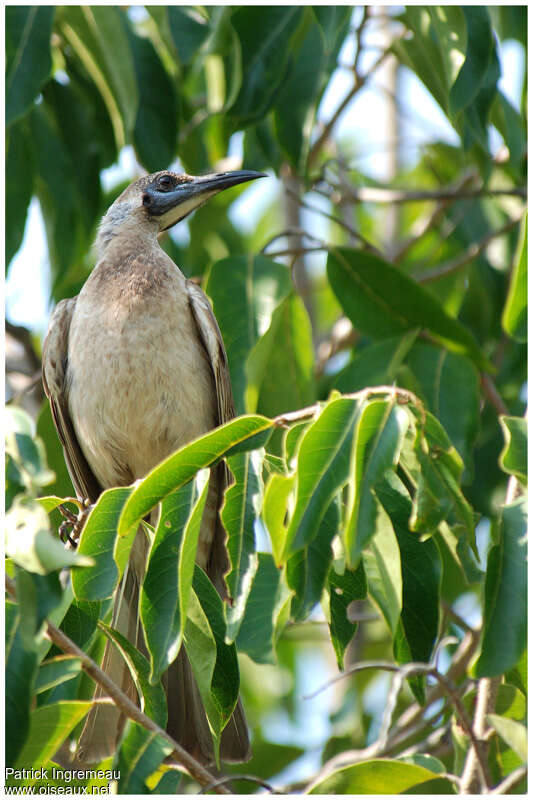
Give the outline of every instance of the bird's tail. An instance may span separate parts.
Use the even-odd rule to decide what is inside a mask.
[[[197,683],[183,646],[176,660],[163,676],[162,681],[167,695],[168,715],[167,732],[201,763],[207,764],[215,762],[212,738]],[[130,554],[130,558],[117,593],[111,625],[147,656],[147,652],[139,618],[139,596],[146,560],[147,542],[143,531],[139,530]],[[88,715],[78,743],[76,761],[92,764],[109,757],[116,751],[127,717],[113,704],[96,703]],[[220,748],[221,761],[240,762],[250,759],[250,743],[244,712],[240,700],[222,734]],[[129,669],[117,647],[109,640],[105,646],[102,669],[134,702],[138,703],[138,694]],[[222,547],[222,527],[218,521],[217,531],[220,541],[220,556],[213,547],[216,556],[208,571],[214,576],[221,576],[222,556],[227,557]],[[98,685],[92,698],[96,700],[105,696],[105,690]]]
[[[185,749],[200,762],[207,765],[215,762],[212,738],[196,681],[184,647],[182,647],[176,660],[162,679],[167,693],[169,714],[167,726],[168,733]],[[240,762],[248,760],[251,754],[247,724],[240,698],[235,709],[221,736],[220,757],[223,762]]]
[[[126,721],[126,716],[112,703],[96,703],[92,707],[88,715],[78,743],[76,758],[81,762],[92,764],[109,757],[114,753]],[[134,571],[128,563],[119,588],[114,608],[111,626],[138,647],[142,638],[138,613],[139,597],[139,579]],[[129,669],[117,647],[109,639],[106,643],[101,668],[111,679],[134,702],[138,702],[138,694]],[[101,699],[107,692],[98,684],[93,695],[93,700]]]

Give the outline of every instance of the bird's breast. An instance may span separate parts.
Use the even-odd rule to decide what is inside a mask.
[[[176,269],[176,274],[168,273],[155,289],[149,286],[142,292],[142,277],[132,283],[110,284],[103,297],[97,281],[87,284],[78,297],[69,335],[68,370],[70,411],[80,443],[92,469],[103,486],[124,484],[143,476],[160,461],[176,449],[216,425],[216,396],[212,371],[202,344],[199,340],[186,292],[184,278]]]

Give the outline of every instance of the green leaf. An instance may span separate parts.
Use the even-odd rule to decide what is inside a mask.
[[[23,641],[20,621],[19,606],[6,600],[6,645],[5,656],[6,660],[5,675],[5,726],[10,735],[6,737],[5,752],[6,766],[14,766],[27,738],[30,725],[30,711],[33,701],[34,682],[38,666],[38,656],[35,649],[29,649]]]
[[[73,187],[80,211],[82,227],[89,248],[89,238],[94,236],[94,227],[102,211],[102,191],[100,183],[100,171],[102,167],[103,151],[102,139],[107,135],[96,115],[94,105],[88,102],[86,94],[76,85],[74,74],[69,73],[69,84],[64,85],[55,80],[51,81],[44,87],[43,97],[50,119],[64,148],[65,156],[69,163],[73,180]]]
[[[266,487],[262,509],[262,519],[269,534],[272,546],[273,557],[278,567],[282,565],[284,559],[283,555],[286,544],[287,527],[286,522],[288,500],[294,488],[295,482],[295,475],[289,475],[274,473],[270,478]]]
[[[82,649],[88,649],[88,644],[96,630],[101,610],[101,602],[96,602],[92,603],[73,599],[61,623],[61,630]]]
[[[167,722],[167,705],[165,692],[160,681],[150,681],[150,666],[146,657],[140,653],[130,641],[118,631],[100,621],[98,625],[104,633],[119,649],[129,669],[139,695],[141,710],[155,722],[164,729]]]
[[[493,373],[493,368],[468,329],[446,312],[433,295],[406,275],[397,267],[369,253],[349,248],[336,248],[328,253],[327,270],[332,289],[347,315],[358,330],[377,338],[384,338],[417,328],[425,329],[438,341],[451,350],[468,356],[483,369]]]
[[[117,7],[107,6],[62,6],[58,21],[59,29],[97,87],[105,103],[112,122],[116,141],[119,146],[123,146],[130,137],[134,127],[138,105],[138,93],[133,58],[126,31],[127,22],[123,11]]]
[[[30,572],[42,575],[67,567],[91,567],[94,563],[92,558],[78,551],[66,550],[61,541],[52,534],[47,514],[37,502],[16,498],[6,517],[6,553],[19,565]]]
[[[241,50],[242,78],[242,85],[236,98],[228,113],[236,126],[243,127],[264,117],[277,98],[277,93],[284,79],[291,50],[291,37],[301,21],[304,9],[292,6],[270,6],[254,7],[242,6],[236,8],[230,20],[239,38]]]
[[[475,532],[476,516],[461,491],[459,484],[463,468],[462,461],[439,422],[430,412],[426,410],[423,428],[417,430],[413,451],[418,466],[409,469],[415,488],[415,498],[413,504],[410,526],[412,530],[425,535],[431,534],[443,521],[447,521],[457,535],[461,535],[458,525],[466,531],[470,545],[475,549]]]
[[[141,591],[140,610],[145,639],[150,654],[151,672],[150,679],[156,682],[175,659],[181,645],[186,622],[189,597],[193,579],[195,559],[203,512],[209,487],[209,472],[205,472],[202,484],[197,486],[197,497],[192,482],[185,485],[164,500]]]
[[[524,217],[524,221],[521,227],[521,232],[513,267],[509,289],[502,317],[502,326],[507,333],[517,341],[522,342],[527,342],[527,239],[527,217]]]
[[[431,26],[431,11],[426,7],[407,6],[400,18],[414,34],[411,38],[403,37],[394,43],[393,50],[400,62],[406,65],[420,78],[439,105],[447,114],[449,102],[449,77],[442,38],[436,35]]]
[[[459,354],[436,348],[428,344],[417,342],[409,353],[406,362],[416,381],[415,385],[411,387],[429,409],[438,419],[463,459],[471,461],[475,441],[479,432],[480,384],[478,372],[469,359]]]
[[[313,786],[311,794],[349,794],[353,795],[376,794],[389,795],[393,794],[408,793],[418,785],[435,778],[435,773],[427,768],[413,764],[409,764],[402,761],[385,759],[376,759],[338,770],[324,780]],[[448,783],[450,795],[454,793],[452,785]]]
[[[320,600],[333,556],[331,543],[338,530],[340,519],[339,504],[334,500],[326,511],[321,521],[317,535],[307,546],[290,557],[287,562],[287,583],[294,593],[291,605],[291,618],[296,621],[307,619],[312,609]]]
[[[35,686],[35,693],[38,694],[75,677],[80,673],[82,667],[81,660],[69,655],[64,655],[55,657],[43,662],[40,666],[36,677]]]
[[[527,520],[526,500],[522,498],[502,508],[500,528],[500,541],[490,549],[488,558],[483,621],[483,636],[481,646],[481,653],[475,667],[476,677],[497,676],[512,668],[519,660],[525,648],[527,640],[527,573],[526,550]]]
[[[148,172],[154,172],[171,163],[176,153],[178,129],[178,109],[174,83],[165,69],[153,45],[148,38],[136,35],[127,27],[128,39],[132,51],[139,96],[139,103],[133,133],[133,139],[137,156]]]
[[[507,416],[500,416],[499,421],[503,430],[505,445],[499,459],[500,466],[507,473],[517,476],[522,481],[527,482],[527,421],[523,418]]]
[[[323,90],[337,64],[337,55],[347,35],[351,11],[349,7],[332,6],[309,9],[298,32],[296,47],[292,50],[288,73],[280,88],[274,108],[274,121],[277,137],[290,162],[297,168],[304,163],[307,153],[314,116]]]
[[[379,609],[393,637],[396,632],[402,607],[402,588],[403,584],[399,546],[390,520],[380,503],[376,499],[377,509],[374,534],[369,544],[362,554],[365,573],[368,584],[368,593]]]
[[[352,602],[365,599],[367,595],[367,584],[362,562],[355,571],[347,569],[342,575],[337,574],[332,566],[329,572],[327,588],[328,592],[328,606],[325,611],[329,626],[331,641],[334,648],[338,666],[340,670],[344,670],[344,656],[347,648],[354,635],[358,624],[349,620],[347,615],[348,607]]]
[[[169,29],[181,64],[189,64],[197,54],[210,32],[208,22],[193,8],[189,8],[172,5],[167,7]]]
[[[409,521],[411,513],[411,501],[407,491],[395,473],[390,473],[376,489],[376,493],[391,520],[400,550],[402,577],[402,611],[394,645],[395,660],[401,664],[414,661],[429,663],[439,631],[439,608],[442,565],[437,547],[432,538],[421,543],[409,528]],[[423,680],[418,676],[410,680],[410,684],[419,702],[424,703]]]
[[[456,115],[472,103],[483,87],[485,77],[490,65],[494,43],[489,14],[487,8],[478,6],[479,7],[464,7],[463,11],[465,15],[467,27],[467,48],[465,60],[450,91],[450,102],[451,114]]]
[[[51,759],[59,747],[74,728],[85,716],[92,706],[92,702],[72,701],[61,701],[50,705],[45,705],[35,709],[31,714],[29,735],[16,763],[16,767],[36,770]],[[30,778],[30,782],[34,783],[37,778]]]
[[[227,627],[226,638],[227,642],[233,642],[237,636],[244,614],[246,604],[257,567],[257,556],[255,549],[254,523],[256,518],[255,507],[260,501],[262,487],[254,453],[242,453],[228,458],[228,465],[236,481],[226,490],[223,506],[219,514],[227,534],[226,546],[231,565],[230,571],[226,577],[226,581],[232,602],[225,606]]]
[[[374,491],[375,486],[389,469],[397,464],[404,437],[409,425],[409,415],[406,410],[396,405],[390,400],[374,400],[366,404],[357,421],[352,449],[351,470],[353,481],[349,484],[348,517],[345,532],[345,539],[349,566],[355,566],[358,562],[362,552],[379,526],[380,510]]]
[[[42,440],[35,435],[35,426],[33,421],[24,410],[15,406],[7,406],[4,411],[5,429],[5,448],[17,470],[17,478],[31,495],[37,494],[41,487],[50,484],[54,478],[54,474],[47,468],[46,455]]]
[[[27,213],[34,187],[34,170],[27,127],[23,122],[12,127],[7,137],[6,146],[5,191],[10,203],[6,204],[5,244],[6,272],[11,260],[22,244],[26,222]],[[6,7],[6,16],[9,11]],[[12,9],[21,7],[9,7]]]
[[[17,599],[19,604],[21,617],[21,632],[25,645],[31,648],[34,646],[34,638],[38,642],[42,641],[43,628],[46,618],[63,602],[63,592],[57,571],[43,575],[27,571],[17,566],[15,571],[17,588]]]
[[[527,761],[528,754],[527,741],[527,730],[525,726],[519,722],[494,714],[488,714],[487,719],[489,723],[506,743],[510,747],[511,747],[523,762]]]
[[[522,169],[527,146],[527,133],[525,127],[525,119],[509,101],[503,93],[498,90],[491,107],[490,121],[501,135],[509,151],[509,163],[514,169],[519,180],[522,176]],[[526,332],[521,326],[525,336]]]
[[[245,394],[246,409],[254,413],[257,409],[267,417],[304,407],[311,404],[315,398],[313,365],[314,361],[311,326],[302,300],[292,292],[278,306],[274,312],[270,326],[266,332],[257,342],[249,354],[246,363],[247,388]]]
[[[258,553],[258,565],[246,607],[244,619],[241,625],[237,639],[238,650],[245,653],[257,663],[263,664],[267,663],[274,664],[276,661],[274,649],[278,633],[288,613],[288,608],[287,604],[290,594],[271,555],[267,553]]]
[[[117,768],[120,774],[117,790],[119,794],[134,795],[145,795],[150,793],[146,784],[146,779],[156,770],[167,755],[171,752],[172,748],[166,740],[158,734],[147,730],[137,723],[128,720],[125,736],[121,744],[118,756]]]
[[[184,446],[154,468],[135,488],[124,506],[120,520],[118,531],[120,536],[124,536],[163,499],[173,491],[188,482],[199,469],[212,465],[224,455],[251,450],[262,446],[270,435],[272,424],[270,420],[258,415],[251,415],[237,418],[211,431],[204,436]]]
[[[415,329],[400,337],[393,337],[356,350],[353,360],[348,363],[346,367],[339,372],[333,383],[333,387],[344,393],[356,392],[371,386],[393,385],[402,363],[413,345],[419,331]]]
[[[76,173],[68,151],[61,138],[57,125],[47,105],[43,103],[32,109],[29,119],[30,132],[36,176],[35,185],[40,207],[44,218],[52,276],[52,292],[57,298],[57,289],[73,264],[85,254],[88,243],[87,232],[83,223],[84,217],[82,210],[79,189],[75,177]]]
[[[238,699],[239,683],[239,672],[235,644],[226,644],[225,639],[225,624],[222,600],[209,579],[200,567],[196,566],[193,582],[193,593],[191,597],[184,637],[186,651],[196,678],[217,752],[222,730],[230,718]]]
[[[5,22],[6,50],[6,92],[5,96],[6,112],[6,124],[10,125],[29,111],[40,89],[51,73],[52,63],[50,48],[51,34],[55,8],[51,6],[7,6]]]
[[[77,600],[95,601],[111,597],[119,579],[119,570],[114,558],[117,535],[117,527],[121,512],[132,492],[132,487],[121,487],[104,491],[91,511],[82,530],[78,546],[77,553],[90,558],[93,565],[90,569],[80,570],[73,574],[72,585]]]
[[[297,479],[295,508],[288,528],[284,556],[285,558],[308,544],[317,534],[321,520],[337,490],[343,487],[348,480],[350,473],[350,457],[354,426],[359,413],[359,403],[352,399],[340,397],[332,400],[324,407],[316,420],[310,424],[300,441],[297,459]]]

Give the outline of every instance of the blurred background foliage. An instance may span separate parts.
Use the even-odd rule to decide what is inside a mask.
[[[524,791],[523,759],[525,607],[522,589],[521,538],[524,522],[527,304],[526,289],[526,81],[518,62],[526,63],[526,7],[172,6],[7,6],[6,11],[6,265],[8,285],[16,258],[33,250],[25,235],[29,210],[37,198],[46,233],[47,258],[33,251],[35,269],[45,262],[51,304],[78,292],[94,264],[91,248],[100,217],[120,191],[140,174],[168,167],[193,174],[241,167],[267,171],[271,177],[247,189],[223,193],[160,242],[186,275],[198,277],[211,298],[227,345],[238,412],[277,416],[327,399],[333,389],[344,394],[393,383],[414,393],[439,422],[464,465],[460,493],[476,528],[471,542],[444,526],[414,550],[409,515],[379,499],[391,518],[400,550],[404,589],[403,635],[391,633],[390,596],[380,600],[366,585],[364,571],[322,574],[312,602],[298,607],[297,567],[278,573],[270,556],[260,555],[262,587],[255,583],[248,602],[271,598],[255,645],[245,616],[239,635],[241,689],[252,729],[254,757],[244,770],[288,790],[305,787],[327,762],[321,792],[477,791],[471,740],[434,680],[411,675],[395,699],[387,746],[367,753],[382,758],[365,773],[369,760],[340,758],[375,743],[394,688],[388,672],[361,670],[308,701],[301,699],[341,669],[362,661],[428,661],[438,642],[438,665],[454,679],[480,740],[489,727],[497,732],[484,754],[491,785]],[[71,496],[73,492],[40,383],[41,336],[29,305],[25,325],[7,319],[7,384],[8,390],[7,503],[32,531],[50,535],[46,518],[22,500],[43,495]],[[16,753],[32,739],[29,699],[36,692],[38,710],[91,695],[84,675],[48,682],[32,639],[50,608],[77,642],[83,642],[83,623],[105,611],[62,591],[56,570],[69,565],[60,557],[43,569],[35,539],[32,559],[13,548],[6,572],[17,577],[17,591],[47,599],[32,627],[23,626],[15,604],[8,602],[9,670],[18,690]],[[261,475],[273,510],[288,457],[298,445],[273,433]],[[521,81],[518,103],[502,90],[502,48],[513,42],[516,78]],[[174,775],[153,772],[140,777],[142,791],[175,792]],[[510,664],[498,658],[506,629],[516,631]],[[258,551],[271,551],[264,512],[262,524],[255,524]],[[72,731],[84,711],[80,700],[69,716]],[[432,134],[417,139],[418,114]],[[378,171],[367,152],[378,142]],[[480,688],[491,696],[479,713]],[[62,519],[50,504],[52,529]],[[42,686],[36,690],[28,675],[40,674]],[[238,791],[254,791],[254,785],[235,782]],[[324,588],[325,612],[315,602]],[[424,102],[413,108],[412,89]],[[424,623],[436,634],[420,635]],[[290,615],[285,600],[294,591]]]

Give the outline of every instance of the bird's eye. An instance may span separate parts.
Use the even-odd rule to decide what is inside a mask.
[[[164,175],[159,178],[158,183],[160,188],[164,190],[167,190],[171,188],[173,182],[171,176],[169,175]]]

